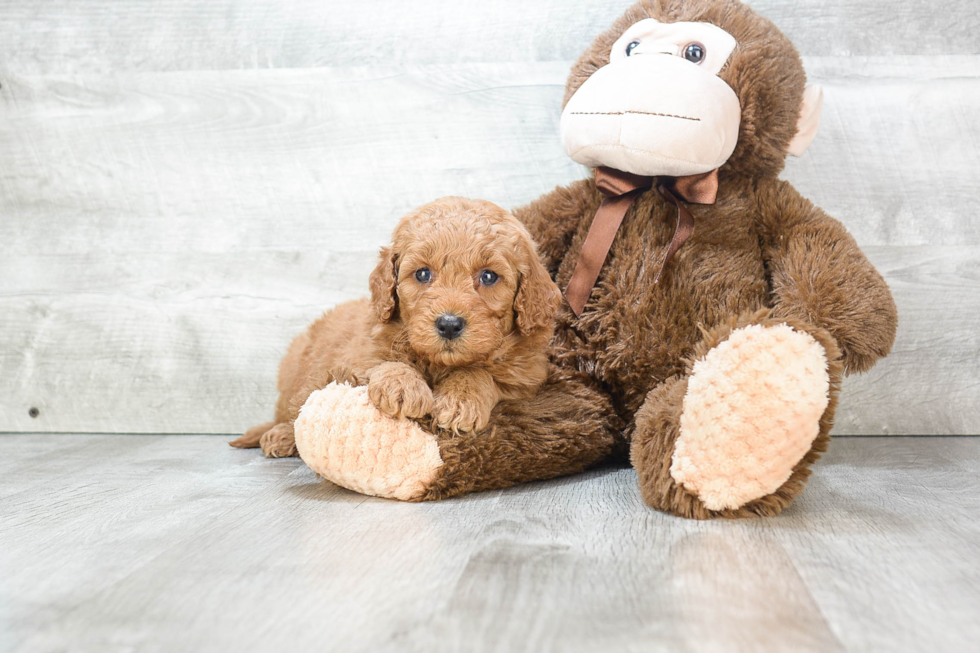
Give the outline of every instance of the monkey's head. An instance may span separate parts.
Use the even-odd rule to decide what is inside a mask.
[[[577,162],[593,167],[604,166],[646,176],[685,176],[705,173],[719,168],[754,177],[777,174],[782,168],[786,154],[802,155],[817,131],[822,100],[820,87],[805,85],[805,74],[797,50],[774,25],[737,0],[642,0],[631,7],[611,28],[599,36],[575,64],[567,84],[561,124],[562,140],[568,154]]]

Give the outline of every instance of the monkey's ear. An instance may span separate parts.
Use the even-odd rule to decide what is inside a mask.
[[[552,326],[562,299],[561,292],[539,260],[535,247],[529,236],[523,236],[526,265],[522,267],[514,304],[518,329],[522,335],[528,336],[539,330]]]
[[[790,143],[788,149],[788,153],[797,157],[802,156],[814,138],[819,128],[823,97],[823,91],[819,85],[812,84],[805,87],[798,124],[797,133]]]
[[[369,283],[372,303],[379,320],[383,323],[389,322],[396,317],[398,299],[396,290],[398,270],[397,255],[390,247],[383,247],[380,252],[379,262],[370,276]]]

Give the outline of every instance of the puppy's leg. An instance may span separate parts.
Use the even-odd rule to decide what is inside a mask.
[[[433,404],[433,393],[422,375],[414,368],[404,363],[387,362],[374,367],[369,373],[368,393],[370,399],[379,410],[392,417],[419,418],[431,413]]]
[[[433,416],[438,427],[458,433],[483,431],[489,423],[491,412],[500,399],[500,393],[490,373],[481,369],[455,370],[437,385],[434,392],[434,402]]]
[[[260,445],[266,457],[273,458],[278,458],[296,456],[297,452],[294,436],[293,422],[284,422],[278,424],[263,434],[260,438]]]
[[[244,435],[228,444],[237,448],[254,448],[261,447],[265,456],[274,458],[296,456],[296,450],[292,422],[285,422],[279,423],[269,422],[249,429]]]
[[[251,428],[246,431],[243,435],[229,443],[232,446],[238,448],[256,448],[260,446],[259,442],[262,435],[275,426],[276,422],[267,422]]]
[[[277,403],[276,416],[278,423],[261,435],[259,439],[259,443],[265,456],[271,458],[276,458],[298,456],[294,434],[294,423],[304,402],[312,392],[323,387],[333,379],[329,375],[303,379],[294,379],[292,386],[288,388],[292,396],[281,395]]]
[[[279,393],[274,421],[261,424],[247,430],[243,435],[229,443],[233,447],[245,449],[261,447],[267,457],[286,457],[295,455],[295,446],[292,440],[293,429],[292,424],[299,410],[292,407],[297,395],[304,390],[303,384],[309,385],[304,362],[304,354],[310,343],[309,333],[305,332],[296,337],[292,342],[280,364],[277,382]],[[306,390],[307,395],[315,388]]]

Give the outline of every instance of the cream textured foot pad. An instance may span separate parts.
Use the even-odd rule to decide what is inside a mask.
[[[819,421],[829,403],[829,376],[825,349],[811,336],[785,325],[770,326],[752,325],[737,330],[694,365],[683,402],[679,436],[672,459],[671,474],[675,481],[698,496],[707,508],[714,510],[733,509],[774,492],[789,478],[793,468],[808,451],[819,432]]]
[[[436,477],[443,464],[436,439],[410,420],[390,418],[379,411],[369,400],[367,388],[333,383],[311,394],[303,406],[295,423],[295,440],[300,457],[315,472],[330,482],[363,494],[403,500],[420,498]]]

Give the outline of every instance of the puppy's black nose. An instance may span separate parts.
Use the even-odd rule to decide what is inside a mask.
[[[437,331],[441,337],[447,340],[452,340],[457,338],[462,332],[466,324],[464,319],[455,315],[449,314],[443,314],[436,319],[435,323]]]

